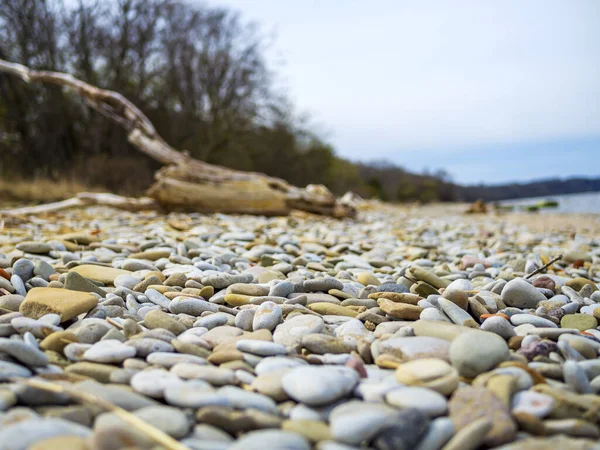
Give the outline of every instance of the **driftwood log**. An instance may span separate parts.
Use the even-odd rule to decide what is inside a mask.
[[[266,215],[285,215],[294,209],[341,218],[356,216],[356,207],[349,201],[339,200],[323,185],[310,185],[303,189],[292,185],[283,180],[260,173],[239,171],[202,162],[174,149],[161,138],[148,118],[132,103],[119,93],[99,88],[82,81],[69,74],[58,72],[32,70],[25,66],[0,60],[0,72],[14,75],[28,83],[52,84],[71,89],[83,97],[89,106],[128,131],[128,141],[141,152],[166,165],[155,174],[155,183],[148,189],[148,196],[153,200],[119,198],[118,196],[106,197],[86,194],[60,202],[30,209],[28,213],[43,212],[94,203],[135,209],[139,206],[151,208],[157,206],[167,211],[242,213]],[[17,211],[0,211],[5,214]]]

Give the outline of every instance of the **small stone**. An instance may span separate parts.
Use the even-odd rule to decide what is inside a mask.
[[[29,345],[25,342],[13,339],[4,338],[0,338],[0,352],[6,353],[27,366],[32,367],[43,367],[49,364],[48,358],[45,354],[35,347]]]
[[[332,436],[336,441],[348,444],[353,444],[357,445],[376,436],[381,430],[396,423],[399,414],[397,410],[387,405],[380,403],[375,403],[354,401],[350,401],[341,404],[332,410],[329,418],[330,422],[330,431]]]
[[[0,360],[0,382],[8,382],[11,378],[16,377],[22,377],[27,378],[33,375],[31,371],[25,367],[11,362],[5,361]]]
[[[285,355],[287,351],[286,347],[280,344],[273,342],[271,342],[256,340],[243,339],[236,342],[236,349],[240,351],[262,356],[268,356]]]
[[[52,247],[50,244],[36,241],[26,241],[18,244],[16,246],[17,249],[23,251],[21,252],[36,254],[47,254],[52,251]]]
[[[28,448],[28,450],[62,450],[66,449],[73,450],[88,450],[88,445],[86,439],[78,436],[58,436],[47,438],[38,441]]]
[[[582,394],[589,394],[593,393],[592,389],[590,385],[589,380],[585,372],[576,362],[571,360],[566,360],[563,366],[563,376],[566,383],[576,392]]]
[[[65,278],[64,285],[65,289],[76,291],[85,292],[94,292],[102,296],[102,297],[106,296],[106,292],[102,289],[93,283],[76,272],[68,272]]]
[[[322,315],[332,315],[352,317],[357,317],[355,316],[359,314],[357,312],[345,307],[338,305],[330,303],[324,302],[317,302],[317,303],[308,304],[308,308]]]
[[[452,364],[462,376],[471,378],[476,376],[493,368],[509,358],[509,350],[505,341],[498,335],[491,333],[479,331],[472,331],[474,332],[462,334],[452,341],[449,351],[449,353]]]
[[[164,432],[173,438],[180,439],[187,435],[190,427],[189,421],[185,413],[179,409],[167,406],[150,406],[136,410],[134,415]]]
[[[537,288],[539,288],[548,289],[554,291],[556,286],[555,282],[552,278],[542,275],[544,276],[540,276],[533,281],[533,286]]]
[[[380,308],[387,314],[397,319],[406,320],[417,320],[424,309],[419,306],[402,303],[397,303],[392,301],[385,298],[381,298],[377,300],[377,302]]]
[[[586,278],[581,277],[577,277],[570,280],[565,283],[565,285],[573,289],[578,292],[585,286],[590,285],[593,289],[594,292],[598,289],[596,284],[592,281]]]
[[[448,405],[450,413],[449,415],[457,429],[460,430],[466,427],[477,419],[484,418],[492,425],[485,436],[484,443],[489,446],[497,446],[509,442],[513,440],[516,432],[516,426],[511,417],[505,405],[492,393],[488,390],[482,387],[465,387],[457,389],[451,398]]]
[[[19,309],[22,314],[27,317],[37,319],[47,314],[58,314],[63,322],[71,319],[94,308],[98,302],[97,298],[91,294],[63,289],[45,288],[33,288],[27,294]]]
[[[183,382],[177,375],[163,369],[149,369],[136,373],[131,380],[131,386],[135,391],[152,398],[163,398],[165,390],[170,386],[179,384]]]
[[[315,443],[328,440],[331,438],[328,425],[322,421],[306,419],[300,419],[296,420],[286,420],[282,423],[281,430],[289,432],[302,436],[310,441],[310,442]]]
[[[109,340],[103,340],[95,344],[89,349],[85,351],[83,358],[88,361],[103,363],[112,363],[117,364],[122,362],[128,358],[133,358],[136,354],[136,348],[124,344],[117,340],[107,339]]]
[[[370,286],[368,285],[376,286],[380,286],[381,284],[380,280],[371,272],[362,272],[358,274],[356,278],[358,282],[365,286]]]
[[[92,378],[102,383],[110,383],[110,374],[119,368],[115,366],[91,362],[77,362],[65,368],[66,372],[82,375]]]
[[[282,311],[281,307],[273,302],[268,301],[261,304],[256,310],[253,319],[253,330],[263,329],[274,330],[277,325],[281,322],[282,316]]]
[[[169,342],[165,342],[164,340],[152,338],[142,338],[130,339],[124,343],[129,346],[134,347],[136,351],[136,355],[139,357],[146,357],[152,353],[157,352],[173,352],[174,350],[173,346]]]
[[[493,426],[489,419],[485,418],[478,418],[470,422],[460,429],[457,432],[443,447],[444,450],[476,450],[485,440]]]
[[[399,387],[388,392],[385,397],[386,402],[401,409],[408,408],[412,408],[417,409],[430,417],[436,417],[444,414],[447,410],[447,401],[444,396],[430,389],[418,387]]]
[[[226,449],[231,450],[255,450],[274,449],[297,450],[310,450],[310,444],[305,438],[294,433],[277,430],[259,430],[250,432],[244,435],[233,444]]]
[[[8,450],[25,450],[29,449],[38,442],[48,438],[57,437],[73,436],[81,438],[88,438],[92,433],[90,429],[86,427],[67,420],[50,418],[31,418],[7,424],[0,429],[0,443]]]
[[[299,315],[294,317],[290,317],[285,321],[277,326],[273,335],[273,341],[288,347],[292,347],[300,344],[302,337],[314,333],[320,333],[324,327],[324,322],[321,317],[310,315]]]
[[[532,415],[539,418],[543,418],[550,414],[554,408],[555,402],[554,398],[548,395],[529,390],[518,392],[512,397],[512,413],[524,413]]]
[[[13,265],[13,274],[18,275],[22,280],[27,281],[34,276],[34,263],[30,259],[24,258],[19,258]]]
[[[446,361],[450,360],[449,354],[450,346],[450,342],[439,338],[423,336],[393,337],[389,339],[375,342],[372,347],[375,346],[378,353],[386,353],[395,357],[401,362],[424,358],[438,358]]]
[[[598,327],[598,320],[593,316],[586,314],[568,314],[563,316],[560,323],[562,328],[566,328],[577,329],[583,331],[594,328]]]
[[[396,370],[395,377],[398,382],[410,386],[415,386],[428,388],[445,395],[449,395],[457,388],[459,379],[457,371],[444,360],[432,358],[424,358],[410,361],[400,364]]]
[[[102,266],[89,264],[82,265],[76,266],[69,270],[75,272],[84,277],[108,285],[112,285],[115,279],[120,275],[128,275],[132,273],[129,271]]]
[[[528,282],[520,278],[516,278],[508,282],[504,287],[501,294],[501,299],[506,305],[521,308],[536,308],[538,303],[547,300],[545,296]]]
[[[343,367],[321,366],[323,367],[299,367],[293,369],[283,377],[282,382],[283,389],[289,396],[297,401],[310,406],[316,406],[329,404],[349,394],[358,382],[359,376],[357,372],[349,368]]]
[[[129,289],[134,290],[135,286],[141,282],[141,278],[136,277],[129,274],[123,274],[116,277],[113,282],[115,287],[125,287]]]
[[[176,319],[172,317],[168,314],[162,311],[158,310],[154,310],[147,313],[144,318],[144,325],[150,329],[160,328],[165,329],[170,331],[177,336],[187,330],[187,327],[180,322]]]

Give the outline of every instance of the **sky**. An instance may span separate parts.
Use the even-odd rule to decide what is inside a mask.
[[[600,0],[489,0],[211,0],[210,6],[227,6],[240,12],[243,19],[258,23],[263,33],[274,36],[266,57],[300,113],[307,113],[323,137],[334,147],[338,155],[353,160],[368,161],[385,159],[413,171],[444,169],[459,183],[497,183],[555,177],[600,176]]]

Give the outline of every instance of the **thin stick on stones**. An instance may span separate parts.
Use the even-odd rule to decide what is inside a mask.
[[[541,267],[532,272],[523,279],[528,279],[546,269],[553,264],[562,258],[562,255],[558,255],[558,256],[554,258],[547,263]]]
[[[29,379],[18,377],[13,377],[11,381],[27,385],[34,388],[45,390],[50,392],[67,394],[73,398],[82,402],[99,406],[114,413],[120,418],[151,438],[152,440],[170,450],[190,450],[186,447],[162,431],[127,411],[117,406],[110,402],[91,394],[84,392],[55,383],[39,380]]]
[[[106,318],[106,320],[107,322],[120,330],[123,330],[124,327],[119,323],[110,318]]]

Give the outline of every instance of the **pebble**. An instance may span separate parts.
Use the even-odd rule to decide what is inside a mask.
[[[23,315],[29,318],[37,319],[49,313],[58,314],[63,322],[71,319],[94,308],[98,304],[98,299],[92,294],[64,289],[59,290],[52,288],[32,288],[27,294],[24,301],[21,304],[19,310]]]
[[[310,444],[305,438],[297,434],[285,431],[273,430],[260,430],[250,432],[239,439],[232,445],[228,447],[228,450],[263,450],[267,448],[291,450],[310,450]]]
[[[398,410],[384,404],[351,401],[338,406],[331,411],[330,418],[330,430],[332,437],[336,440],[344,443],[357,445],[364,441],[369,440],[375,436],[383,429],[395,423],[398,417]]]
[[[278,343],[257,340],[243,339],[236,342],[236,349],[242,352],[245,352],[261,356],[268,356],[285,355],[287,351],[286,347]]]
[[[280,306],[270,301],[268,301],[263,303],[256,309],[253,317],[252,330],[267,329],[271,331],[281,322],[282,316],[282,310]]]
[[[303,336],[319,333],[324,329],[324,322],[321,317],[309,315],[299,315],[294,317],[290,317],[282,323],[277,326],[273,335],[273,341],[287,347],[292,347],[299,344]]]
[[[525,280],[519,278],[515,278],[507,283],[504,287],[501,294],[501,299],[506,305],[521,308],[535,308],[539,302],[547,300],[545,296],[533,286]]]
[[[387,393],[385,397],[386,402],[393,406],[397,407],[401,409],[406,408],[412,408],[417,409],[430,417],[436,417],[442,415],[447,412],[447,401],[444,396],[430,389],[418,387],[402,387],[392,390]]]
[[[136,349],[117,340],[110,339],[97,342],[84,352],[83,358],[88,361],[103,363],[113,363],[117,364],[122,362],[128,358],[133,358],[136,354]]]
[[[462,334],[452,341],[449,351],[450,358],[453,367],[457,369],[460,375],[471,378],[488,371],[509,358],[509,349],[504,339],[497,335],[492,333],[477,331]]]
[[[293,399],[309,406],[317,406],[329,404],[349,394],[358,382],[359,376],[357,372],[349,368],[341,367],[324,366],[320,367],[302,367],[294,368],[283,377],[282,382],[282,386],[285,392]]]
[[[407,214],[391,206],[379,204],[365,208],[353,222],[293,215],[287,218],[191,214],[130,213],[98,207],[62,211],[50,219],[41,216],[0,233],[0,380],[43,375],[127,409],[191,448],[314,448],[318,450],[344,450],[361,447],[379,450],[496,447],[576,448],[600,436],[594,412],[600,390],[600,305],[598,231],[578,231],[576,237],[559,231],[535,231],[491,214],[482,220],[448,214],[434,218]],[[150,448],[158,444],[111,413],[100,414],[85,406],[69,404],[67,396],[9,383],[0,392],[0,430],[44,416],[66,419],[85,428],[86,437],[42,436],[31,448],[69,448]],[[564,257],[527,281],[521,278],[561,253]],[[94,226],[94,234],[80,231]]]

